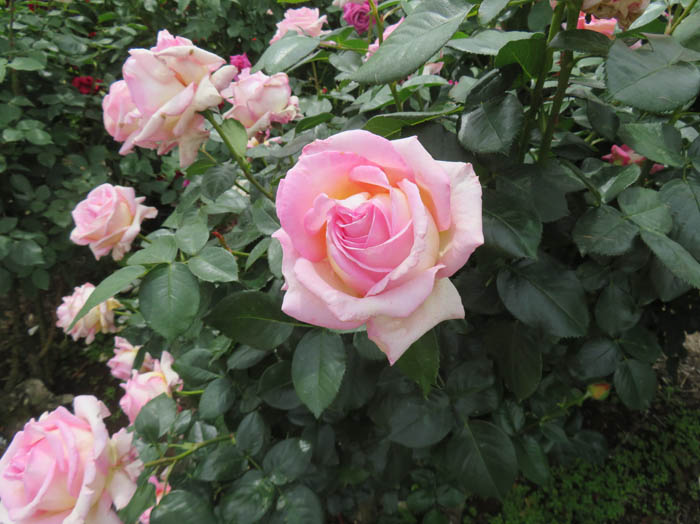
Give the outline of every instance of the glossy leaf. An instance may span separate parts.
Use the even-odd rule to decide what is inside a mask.
[[[229,282],[237,280],[238,276],[238,265],[234,256],[224,248],[218,247],[205,247],[202,251],[188,261],[188,267],[193,274],[200,279],[209,282]]]
[[[431,329],[410,346],[406,351],[399,359],[396,364],[403,373],[417,383],[426,397],[436,380],[439,369],[440,355],[437,338],[434,329]]]
[[[462,117],[458,137],[461,143],[466,149],[478,153],[498,153],[507,154],[520,131],[524,116],[522,106],[515,95],[508,94],[504,99],[497,99],[481,104],[478,108],[466,113]]]
[[[631,409],[640,410],[645,409],[649,407],[656,391],[656,374],[648,363],[645,363],[629,359],[620,363],[614,375],[614,384],[615,390],[622,400],[625,405]]]

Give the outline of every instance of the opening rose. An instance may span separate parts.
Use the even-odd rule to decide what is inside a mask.
[[[273,236],[280,241],[283,251],[283,272],[287,286],[282,308],[288,314],[307,323],[335,329],[352,329],[366,324],[368,335],[393,363],[424,333],[443,320],[465,317],[459,293],[447,277],[455,273],[483,241],[481,211],[481,186],[469,163],[435,161],[415,137],[391,141],[366,131],[352,130],[306,145],[297,163],[280,183],[276,200],[281,227]]]
[[[81,286],[75,287],[73,294],[62,298],[62,304],[56,309],[57,319],[56,325],[61,328],[76,341],[84,337],[87,344],[91,344],[97,333],[113,333],[117,331],[114,321],[114,314],[112,310],[122,306],[116,299],[111,298],[93,308],[74,325],[72,329],[67,330],[96,287],[90,283],[86,283]]]
[[[42,415],[38,421],[31,420],[17,433],[0,461],[0,498],[13,524],[79,523],[88,524],[117,524],[121,522],[112,507],[120,508],[127,504],[136,489],[135,481],[142,467],[131,444],[131,435],[121,431],[110,438],[103,419],[110,414],[104,404],[92,396],[79,396],[74,399],[74,414],[63,407]]]
[[[276,24],[277,30],[270,42],[271,44],[282,38],[288,31],[292,31],[296,33],[313,37],[318,37],[328,32],[322,30],[322,26],[328,21],[326,15],[319,16],[319,9],[302,7],[297,9],[289,9],[285,11],[284,19]]]

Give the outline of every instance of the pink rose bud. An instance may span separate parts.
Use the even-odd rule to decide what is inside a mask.
[[[163,351],[160,359],[153,359],[153,371],[141,373],[133,369],[131,377],[126,383],[120,386],[126,391],[119,403],[121,408],[127,416],[132,425],[143,406],[151,400],[164,393],[171,397],[174,389],[182,389],[182,382],[178,374],[172,369],[173,357],[168,351]]]
[[[244,53],[237,55],[231,55],[230,58],[229,63],[237,68],[239,72],[247,68],[251,68],[251,63],[246,53]],[[233,79],[236,80],[238,75]]]
[[[292,96],[288,77],[284,72],[268,76],[261,72],[250,74],[250,69],[246,69],[241,72],[238,80],[221,92],[233,106],[223,117],[236,119],[245,127],[249,138],[265,131],[275,122],[284,124],[300,116],[298,97]]]
[[[305,36],[318,37],[329,32],[322,30],[322,26],[327,22],[326,15],[319,16],[319,9],[314,9],[303,7],[296,9],[289,9],[285,12],[284,19],[276,24],[277,30],[270,42],[271,44],[282,38],[288,31],[292,31]]]
[[[114,356],[107,363],[112,375],[118,379],[126,381],[131,377],[131,373],[135,359],[141,346],[133,346],[129,341],[124,338],[116,336],[115,339]],[[153,371],[153,360],[149,353],[146,353],[139,371],[142,372]]]
[[[651,0],[584,0],[581,8],[585,13],[593,15],[601,19],[616,19],[620,26],[625,30],[645,11]]]
[[[149,478],[149,482],[155,486],[156,504],[158,504],[164,495],[171,491],[171,487],[153,475]],[[150,515],[154,507],[150,507],[142,514],[139,520],[140,524],[150,524]]]
[[[358,34],[365,33],[369,28],[371,21],[369,1],[362,4],[354,3],[348,3],[343,6],[343,19],[350,25],[354,27]]]
[[[113,507],[120,509],[126,505],[136,491],[136,479],[143,467],[131,445],[131,435],[122,430],[110,438],[103,419],[110,415],[104,404],[92,396],[79,396],[74,399],[74,414],[63,407],[44,413],[37,421],[32,419],[15,436],[0,461],[0,499],[8,516],[2,523],[27,524],[67,523],[116,524],[120,522]]]
[[[178,145],[181,168],[187,167],[195,160],[199,147],[208,136],[201,111],[217,106],[223,101],[219,91],[229,84],[238,71],[235,66],[225,65],[225,59],[197,47],[188,39],[172,35],[165,29],[158,33],[157,45],[150,49],[131,49],[122,71],[128,90],[128,98],[122,86],[110,87],[111,98],[103,102],[105,125],[109,133],[118,141],[125,141],[119,153],[127,154],[136,146],[152,149],[157,148],[157,153],[163,155]],[[114,126],[127,128],[120,132]]]
[[[465,318],[460,294],[448,278],[463,266],[476,248],[483,243],[480,183],[470,163],[435,161],[415,137],[391,141],[363,130],[351,130],[306,145],[296,164],[280,182],[275,204],[282,228],[272,235],[280,241],[283,252],[282,271],[287,285],[282,311],[304,322],[333,329],[355,329],[365,324],[368,335],[387,356],[392,364],[422,335],[443,320]]]
[[[631,164],[642,165],[647,159],[643,156],[638,154],[631,148],[625,144],[621,146],[613,145],[610,153],[601,157],[604,160],[616,165],[623,166]],[[666,168],[663,164],[654,163],[650,170],[650,174],[653,174]]]
[[[133,188],[113,185],[105,183],[90,191],[85,200],[81,201],[71,213],[76,226],[70,234],[70,240],[79,245],[88,245],[97,260],[111,252],[113,260],[121,260],[126,252],[130,250],[131,244],[140,231],[141,224],[144,219],[157,217],[157,208],[141,205],[146,197],[135,197],[135,192]]]
[[[62,304],[56,309],[57,320],[56,325],[64,330],[66,334],[72,336],[74,341],[84,337],[86,344],[91,344],[97,333],[113,333],[117,331],[114,321],[114,310],[122,305],[115,299],[111,298],[94,307],[84,316],[68,332],[68,328],[77,314],[82,308],[96,287],[90,283],[86,283],[74,289],[73,295],[62,297]]]
[[[581,12],[578,19],[577,29],[582,29],[595,31],[605,35],[612,40],[617,22],[615,19],[599,19],[591,15],[590,18],[590,22],[587,22],[585,13]]]
[[[382,37],[384,42],[400,25],[404,20],[403,16],[396,24],[390,25],[384,29]],[[364,58],[365,61],[369,59],[379,48],[380,44],[377,38],[373,43],[368,46],[368,50]]]
[[[587,389],[590,397],[596,400],[603,400],[608,397],[611,389],[611,385],[607,383],[603,382],[602,383],[590,384]]]

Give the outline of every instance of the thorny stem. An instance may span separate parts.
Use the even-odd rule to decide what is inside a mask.
[[[239,155],[223,129],[216,120],[210,110],[206,110],[203,114],[219,134],[230,153],[239,165],[248,181],[260,191],[266,197],[273,202],[275,201],[274,196],[257,181],[252,174],[249,164],[246,159]]]
[[[216,237],[222,247],[232,254],[236,256],[248,257],[250,254],[246,252],[238,251],[231,249],[228,245],[225,239],[222,234],[217,231],[212,231],[212,235]]]
[[[163,457],[143,464],[145,468],[155,467],[161,465],[174,463],[179,461],[194,453],[203,447],[230,439],[235,444],[235,434],[230,434],[228,435],[222,435],[218,437],[192,445],[192,447],[186,451],[177,455],[167,457]]]

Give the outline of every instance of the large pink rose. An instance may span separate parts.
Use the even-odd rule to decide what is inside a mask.
[[[111,86],[109,95],[103,106],[108,115],[104,117],[107,129],[117,141],[125,140],[119,153],[127,154],[136,146],[148,148],[158,148],[158,154],[164,154],[179,145],[180,164],[182,168],[189,166],[196,158],[198,148],[209,135],[204,126],[204,118],[197,113],[216,106],[223,102],[219,91],[229,84],[238,71],[235,66],[226,65],[223,58],[194,46],[190,40],[179,36],[174,37],[165,29],[158,33],[157,45],[150,49],[132,49],[122,71],[128,90],[128,97],[122,86]],[[115,131],[121,127],[122,132]]]
[[[285,11],[284,19],[276,24],[277,30],[270,42],[271,44],[282,38],[288,31],[292,31],[296,33],[313,37],[318,37],[328,32],[322,30],[322,26],[327,22],[326,15],[319,16],[319,9],[303,7],[295,9],[289,9]]]
[[[135,359],[141,346],[133,346],[127,339],[117,336],[115,339],[114,356],[107,363],[112,375],[116,378],[126,381],[130,378]],[[153,371],[153,360],[149,353],[146,353],[139,371],[142,372]]]
[[[106,183],[95,188],[89,192],[85,200],[81,201],[71,213],[76,226],[70,234],[70,240],[79,245],[88,245],[97,260],[111,252],[114,260],[121,260],[126,252],[130,250],[131,244],[140,231],[141,224],[144,219],[157,217],[157,208],[141,205],[146,197],[135,197],[135,192],[133,188],[113,185]]]
[[[86,283],[81,286],[75,287],[73,294],[62,298],[62,304],[56,309],[57,319],[56,325],[61,328],[76,341],[84,337],[87,344],[91,344],[97,333],[113,333],[117,331],[114,321],[114,310],[122,305],[115,299],[111,298],[94,307],[69,330],[68,329],[73,320],[95,289],[94,284]]]
[[[153,371],[141,373],[133,369],[131,377],[126,383],[120,385],[126,392],[118,403],[132,424],[143,406],[151,400],[164,393],[171,397],[174,389],[182,388],[182,382],[178,374],[172,369],[173,357],[168,351],[163,351],[160,359],[153,359]]]
[[[463,266],[473,251],[483,243],[481,208],[481,186],[470,164],[434,160],[415,137],[391,141],[363,130],[351,130],[306,145],[297,163],[280,183],[275,204],[282,228],[272,235],[281,242],[283,253],[282,269],[287,287],[282,310],[303,322],[335,329],[353,329],[366,324],[368,335],[393,363],[424,333],[443,320],[465,317],[459,293],[448,278]]]
[[[17,433],[0,461],[0,498],[9,518],[15,524],[121,524],[112,506],[120,509],[128,503],[136,488],[136,479],[143,468],[131,443],[131,435],[122,431],[110,438],[103,419],[109,415],[107,408],[93,396],[79,396],[74,399],[74,415],[63,407],[42,415],[38,421],[31,420]]]
[[[292,96],[288,77],[284,72],[268,76],[261,72],[250,74],[250,69],[244,69],[237,80],[221,93],[234,106],[222,116],[226,118],[233,118],[239,121],[246,129],[248,136],[252,137],[268,129],[273,122],[286,123],[300,116],[298,97]]]

